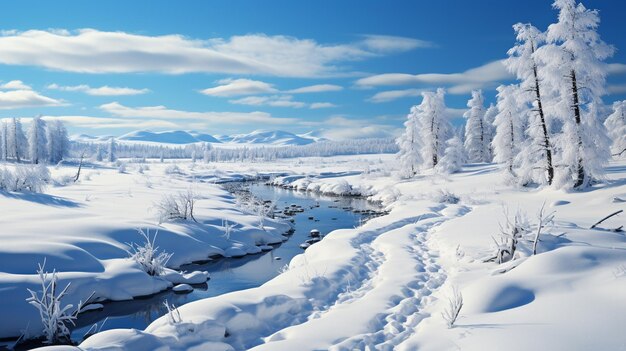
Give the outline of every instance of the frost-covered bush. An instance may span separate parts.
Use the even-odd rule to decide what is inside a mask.
[[[432,196],[433,200],[440,203],[455,204],[457,204],[460,200],[460,198],[456,195],[448,191],[449,190],[440,189],[433,193]]]
[[[518,211],[511,220],[506,212],[506,221],[504,225],[500,224],[500,233],[498,239],[494,238],[494,240],[496,251],[494,255],[490,260],[494,260],[499,264],[507,262],[517,258],[516,253],[518,251],[520,242],[524,239],[524,236],[530,233],[530,226],[527,217],[524,213]]]
[[[130,258],[139,264],[146,273],[153,276],[158,276],[164,273],[167,263],[173,254],[167,253],[163,251],[159,252],[159,248],[155,244],[158,232],[155,233],[153,238],[151,239],[148,230],[144,231],[138,228],[138,233],[144,238],[145,242],[141,245],[134,243],[130,245],[130,250],[128,251]]]
[[[126,163],[124,162],[119,162],[118,169],[118,173],[126,173]]]
[[[185,192],[180,192],[177,194],[165,194],[155,206],[158,214],[159,222],[161,223],[169,221],[182,220],[192,220],[197,222],[194,216],[194,209],[196,198],[195,194],[192,190],[188,190]]]
[[[452,293],[449,299],[449,303],[446,309],[443,310],[442,316],[446,323],[448,328],[452,328],[458,317],[463,306],[463,298],[461,292],[457,288],[453,288]]]
[[[172,174],[183,174],[181,170],[177,165],[173,164],[165,168],[164,173],[169,175]]]
[[[60,291],[58,291],[58,279],[57,272],[48,273],[45,269],[45,260],[44,263],[39,265],[37,272],[39,276],[41,285],[41,291],[37,292],[27,289],[31,296],[25,300],[38,309],[43,327],[43,332],[45,339],[45,343],[50,344],[62,342],[66,343],[70,341],[70,331],[67,324],[75,325],[74,321],[82,309],[83,303],[79,302],[77,307],[72,313],[73,304],[63,305],[62,300],[67,295],[67,291],[70,285],[69,283]]]
[[[40,193],[44,191],[47,184],[50,180],[50,174],[48,168],[43,165],[18,165],[14,172],[6,168],[0,171],[0,190],[22,192],[26,191]]]

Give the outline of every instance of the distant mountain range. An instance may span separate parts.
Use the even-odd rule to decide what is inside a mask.
[[[201,142],[239,144],[272,145],[278,146],[287,145],[306,145],[322,140],[326,140],[314,132],[298,135],[288,132],[276,130],[272,131],[262,130],[258,130],[247,134],[225,135],[211,135],[194,131],[182,131],[178,130],[174,131],[154,132],[146,130],[137,130],[118,137],[109,135],[103,136],[94,136],[83,134],[72,136],[73,140],[90,142],[99,141],[106,141],[113,137],[117,140],[127,141],[142,142],[177,144],[181,145]]]

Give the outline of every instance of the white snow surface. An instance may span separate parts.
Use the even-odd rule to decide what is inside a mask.
[[[591,231],[590,226],[608,214],[625,208],[626,190],[626,161],[614,161],[608,167],[605,182],[585,191],[571,192],[549,189],[518,189],[505,184],[501,171],[494,165],[468,165],[459,173],[447,176],[428,174],[405,181],[395,176],[397,161],[392,155],[294,159],[268,164],[238,164],[198,165],[193,172],[249,175],[262,172],[293,175],[273,179],[274,183],[302,190],[366,196],[382,202],[390,213],[353,229],[336,230],[292,260],[285,272],[258,288],[234,292],[179,306],[182,323],[171,323],[167,316],[157,319],[145,330],[111,330],[94,335],[79,345],[80,350],[405,350],[530,350],[618,350],[626,345],[623,328],[626,323],[626,235],[608,230],[624,224],[625,215],[615,216]],[[526,214],[532,231],[519,245],[518,258],[505,264],[484,261],[494,253],[493,242],[506,218],[505,211],[512,215],[518,211]],[[548,212],[556,210],[555,224],[543,229],[537,255],[531,255],[529,239],[534,235],[537,212],[544,202]],[[464,305],[453,328],[448,329],[442,315],[454,286],[464,296]],[[88,272],[110,272],[109,265],[128,263],[120,258],[105,259],[99,258],[86,265]],[[70,193],[91,183],[86,182],[62,190]],[[204,215],[219,218],[218,212],[202,207]],[[66,230],[53,239],[64,247]],[[15,228],[26,224],[14,219]],[[173,232],[184,231],[178,224]],[[110,176],[117,185],[120,179]]]
[[[288,224],[268,219],[264,230],[257,227],[258,216],[241,211],[232,195],[218,185],[210,183],[195,182],[185,174],[166,174],[165,170],[172,165],[154,163],[143,174],[138,171],[139,165],[128,165],[126,173],[119,173],[115,167],[97,166],[83,170],[80,182],[58,187],[49,187],[45,194],[19,193],[0,193],[0,205],[3,213],[0,222],[0,338],[20,336],[25,329],[30,336],[40,334],[41,326],[36,309],[25,302],[29,288],[36,291],[40,289],[39,277],[35,273],[38,263],[44,263],[47,271],[59,271],[59,286],[63,287],[70,282],[69,295],[64,302],[75,304],[94,292],[97,300],[127,300],[137,296],[150,295],[168,288],[175,284],[196,284],[205,282],[209,276],[204,271],[184,275],[169,269],[162,277],[148,276],[129,256],[130,243],[143,244],[144,240],[136,229],[148,230],[151,238],[155,236],[158,248],[173,255],[168,262],[169,267],[176,268],[185,263],[207,259],[212,256],[232,256],[258,253],[262,250],[257,246],[285,241],[283,234],[290,228]],[[196,193],[195,217],[198,222],[186,221],[158,224],[154,207],[164,194],[175,194],[190,188]],[[64,179],[76,172],[76,168],[62,166],[52,170],[53,178]],[[229,239],[224,237],[223,219],[234,225]],[[183,172],[188,168],[189,164],[181,167]]]

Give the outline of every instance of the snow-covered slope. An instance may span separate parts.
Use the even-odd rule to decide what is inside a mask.
[[[118,140],[139,141],[173,144],[187,144],[199,142],[219,142],[218,140],[207,134],[200,133],[196,132],[178,131],[150,132],[152,131],[140,130],[142,131],[136,131],[125,134],[117,138]]]
[[[344,159],[309,159],[301,165],[288,162],[252,165],[223,164],[227,168],[270,170],[290,169],[302,175],[277,178],[276,182],[302,190],[368,195],[387,204],[391,214],[373,220],[360,227],[332,232],[322,241],[293,259],[284,273],[258,288],[240,291],[190,303],[179,308],[181,323],[171,323],[166,315],[155,321],[145,330],[111,330],[92,336],[80,345],[80,350],[125,350],[323,350],[620,350],[625,344],[623,328],[626,323],[626,235],[610,230],[624,224],[624,215],[612,218],[596,229],[588,229],[607,214],[626,208],[626,161],[615,161],[607,168],[607,181],[581,193],[549,189],[519,189],[503,184],[502,174],[495,165],[467,165],[461,172],[447,177],[427,174],[407,181],[388,175],[397,162],[391,156],[382,163],[378,157],[347,164]],[[494,256],[494,239],[517,212],[527,219],[519,223],[529,231],[522,232],[514,260],[501,264],[487,259]],[[447,328],[442,313],[447,307],[454,287],[464,296],[464,304],[453,328]],[[542,229],[537,254],[532,254],[532,241],[537,230],[537,212],[543,205],[546,214],[556,210],[554,223]],[[371,172],[360,174],[346,172],[366,162]]]
[[[258,144],[283,145],[307,145],[315,142],[315,139],[300,136],[284,131],[272,131],[259,130],[246,134],[234,135],[230,142],[235,143]]]
[[[274,130],[276,131],[258,130],[247,134],[225,135],[212,135],[195,131],[183,131],[179,130],[158,132],[154,132],[146,130],[138,130],[116,137],[116,140],[127,141],[157,143],[176,144],[188,144],[201,142],[218,143],[245,144],[282,146],[283,145],[305,145],[326,139],[319,136],[314,132],[298,135],[289,132]],[[73,140],[88,142],[109,140],[112,136],[94,136],[83,134],[72,136]]]

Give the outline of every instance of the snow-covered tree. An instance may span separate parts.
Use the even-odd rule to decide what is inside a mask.
[[[462,166],[465,161],[465,150],[463,142],[459,136],[454,136],[446,141],[446,147],[443,156],[440,161],[435,168],[437,172],[448,174],[454,173],[460,170]]]
[[[525,123],[527,127],[533,129],[526,132],[531,139],[527,143],[530,149],[523,151],[533,153],[529,155],[522,155],[534,162],[523,163],[540,172],[533,172],[529,169],[525,169],[526,174],[539,174],[527,180],[542,183],[552,184],[554,177],[554,153],[551,141],[549,117],[545,109],[546,90],[539,76],[539,64],[535,56],[536,51],[545,41],[545,35],[531,24],[516,23],[513,27],[516,34],[516,44],[508,52],[509,58],[505,61],[505,65],[520,81],[520,93],[518,97],[519,103],[527,103],[533,105],[533,114],[530,123]]]
[[[416,173],[419,165],[421,164],[422,160],[420,153],[418,122],[418,110],[417,106],[413,106],[404,124],[405,128],[405,132],[399,137],[397,141],[399,148],[398,157],[400,161],[401,171],[402,175],[406,177],[413,177]]]
[[[555,142],[560,149],[559,166],[559,185],[564,186],[582,187],[588,185],[592,179],[602,177],[604,164],[610,156],[608,138],[598,112],[602,103],[601,96],[605,93],[607,66],[603,61],[613,54],[614,49],[601,40],[597,30],[600,21],[598,11],[589,10],[575,0],[556,0],[552,6],[559,11],[558,22],[550,25],[547,32],[547,44],[537,50],[537,58],[545,64],[543,78],[558,96],[553,105],[554,112],[563,124],[562,131]]]
[[[445,115],[446,108],[444,99],[445,91],[441,88],[434,92],[426,92],[422,93],[423,99],[420,105],[417,106],[417,120],[419,124],[420,152],[424,167],[429,168],[435,167],[445,152],[445,142],[448,138],[450,134],[450,125]]]
[[[47,160],[47,148],[46,125],[45,121],[42,120],[40,116],[35,116],[32,120],[29,128],[28,135],[29,156],[32,164],[38,164]]]
[[[613,155],[618,157],[626,155],[626,100],[622,101],[616,101],[613,105],[613,113],[605,120],[604,124],[612,141],[612,147],[611,147]]]
[[[116,145],[114,137],[110,138],[108,146],[108,161],[111,162],[115,162],[117,158],[116,155]]]
[[[468,159],[471,162],[490,162],[486,153],[488,149],[487,141],[485,137],[484,114],[485,114],[484,103],[484,99],[481,90],[474,90],[472,93],[472,97],[467,104],[469,110],[465,112],[463,116],[467,119],[465,133],[465,147]]]
[[[8,127],[6,122],[2,122],[0,125],[0,157],[3,161],[7,161],[8,157]]]
[[[507,174],[513,177],[516,175],[514,170],[515,160],[523,143],[520,119],[521,115],[520,107],[521,105],[518,100],[520,89],[518,85],[507,85],[509,86],[500,85],[497,89],[497,114],[493,124],[495,127],[495,135],[492,142],[492,146],[494,153],[494,161],[503,165],[503,168]]]
[[[55,164],[61,161],[65,155],[67,155],[70,145],[67,130],[61,120],[54,119],[47,122],[47,151],[50,164]]]
[[[97,147],[95,156],[96,160],[97,161],[102,162],[104,158],[104,153],[103,148],[101,144],[98,144]]]
[[[485,153],[487,158],[489,162],[493,161],[494,154],[493,149],[492,142],[495,136],[495,128],[494,124],[496,116],[498,113],[498,109],[492,104],[490,104],[485,113],[483,120],[484,132],[484,136],[486,144],[486,148]]]
[[[9,128],[7,141],[8,147],[8,153],[9,157],[14,158],[18,163],[27,153],[27,140],[22,127],[21,120],[17,118],[12,118]]]

